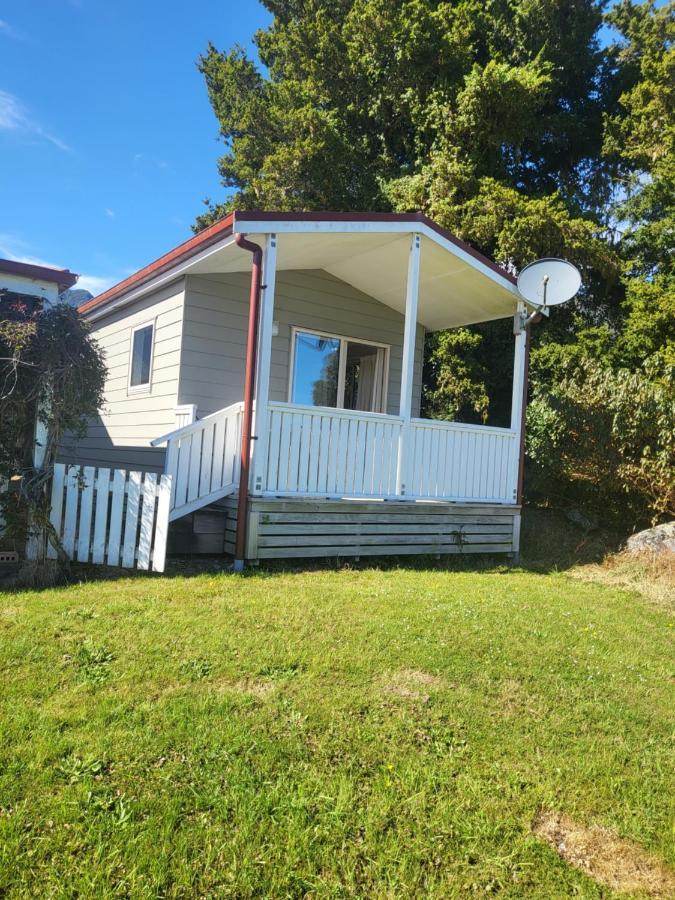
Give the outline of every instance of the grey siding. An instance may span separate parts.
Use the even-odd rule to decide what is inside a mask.
[[[92,333],[103,350],[108,371],[105,389],[105,404],[98,418],[90,422],[86,436],[78,441],[66,436],[60,453],[60,459],[84,464],[162,470],[165,452],[150,447],[150,441],[176,427],[175,408],[177,404],[183,321],[183,278],[138,301],[92,323]],[[151,321],[155,323],[151,384],[150,391],[130,394],[128,388],[131,336],[133,327]]]
[[[288,393],[292,326],[388,344],[390,348],[387,405],[389,414],[397,414],[399,405],[404,323],[402,315],[322,270],[282,271],[277,273],[274,319],[279,323],[279,334],[273,338],[271,369],[270,399],[280,401],[288,400]],[[242,399],[250,276],[247,273],[217,276],[189,276],[187,280],[184,332],[181,360],[180,403],[196,403],[202,416]],[[418,325],[413,400],[413,415],[419,415],[421,391],[424,329]]]

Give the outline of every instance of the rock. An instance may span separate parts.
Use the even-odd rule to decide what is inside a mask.
[[[626,543],[626,550],[632,553],[637,553],[647,551],[658,554],[675,554],[675,521],[671,521],[640,532],[631,536]]]

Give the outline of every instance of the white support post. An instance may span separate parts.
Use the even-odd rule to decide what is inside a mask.
[[[511,414],[511,430],[520,433],[524,392],[525,363],[527,336],[526,330],[523,326],[525,307],[523,303],[519,303],[514,319],[515,350],[514,357],[513,380]]]
[[[407,277],[401,386],[399,415],[404,420],[400,431],[398,449],[396,494],[400,496],[406,496],[406,467],[409,462],[408,455],[412,401],[419,287],[421,244],[421,234],[415,233],[412,237],[409,255]]]
[[[259,328],[258,359],[256,383],[254,434],[252,468],[252,484],[250,489],[253,494],[260,494],[266,487],[265,478],[268,444],[268,411],[273,329],[277,252],[277,234],[268,234],[264,251],[263,264],[263,282]]]
[[[525,305],[519,301],[514,320],[514,329],[515,341],[511,417],[511,429],[515,434],[516,438],[514,442],[514,459],[511,466],[511,470],[513,474],[513,502],[521,502],[523,455],[524,450],[523,437],[525,404],[526,400],[528,359],[529,351],[529,330],[524,324],[527,313]]]

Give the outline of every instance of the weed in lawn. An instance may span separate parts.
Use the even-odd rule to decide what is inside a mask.
[[[108,793],[99,793],[91,790],[87,795],[84,806],[84,815],[87,816],[91,814],[104,816],[113,829],[123,828],[131,822],[133,815],[133,804],[124,794],[112,795]]]
[[[107,681],[110,676],[109,664],[116,658],[104,643],[96,643],[90,637],[82,641],[78,641],[72,656],[73,661],[79,670],[83,679],[93,685],[100,685]]]
[[[184,662],[181,666],[181,670],[182,674],[188,677],[193,681],[199,681],[208,678],[213,669],[212,663],[208,660],[202,657],[198,657]]]
[[[287,663],[267,665],[263,667],[258,671],[258,675],[263,678],[276,679],[286,679],[294,677],[300,672],[304,670],[304,666],[299,662],[290,662]]]
[[[62,760],[56,767],[56,771],[58,775],[70,784],[75,784],[93,778],[101,778],[107,771],[107,764],[104,760],[93,757],[83,758],[76,755],[70,755]]]

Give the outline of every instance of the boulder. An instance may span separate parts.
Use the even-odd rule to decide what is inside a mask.
[[[648,551],[659,554],[675,554],[675,521],[671,521],[640,532],[633,535],[629,538],[626,544],[627,551],[634,553]]]

